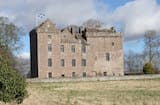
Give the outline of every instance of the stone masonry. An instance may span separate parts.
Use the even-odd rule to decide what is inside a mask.
[[[117,76],[122,75],[124,74],[123,67],[123,46],[122,34],[118,32],[116,32],[114,28],[109,29],[95,28],[87,27],[69,26],[61,30],[56,27],[51,21],[51,20],[48,19],[45,21],[37,27],[33,29],[30,33],[30,40],[31,62],[31,77],[46,78],[51,78],[74,77],[81,77],[104,76],[112,76],[116,75]]]

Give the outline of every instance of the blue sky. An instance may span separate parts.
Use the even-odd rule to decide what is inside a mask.
[[[64,26],[72,24],[78,25],[82,25],[83,22],[88,20],[89,19],[97,19],[105,23],[105,26],[109,28],[109,27],[114,26],[117,30],[122,32],[124,36],[123,35],[124,41],[124,52],[129,52],[127,51],[132,50],[135,52],[139,53],[143,51],[143,41],[142,37],[147,30],[153,30],[157,31],[158,34],[160,30],[160,19],[159,21],[160,13],[160,0],[45,0],[41,1],[35,0],[14,0],[14,3],[9,0],[0,0],[0,16],[4,16],[7,17],[13,22],[19,26],[24,28],[26,33],[26,36],[21,39],[23,43],[23,48],[19,54],[23,57],[29,57],[29,32],[36,24],[36,20],[38,20],[38,24],[39,23],[43,21],[47,18],[49,18],[58,26]],[[41,19],[36,17],[41,13],[45,14],[45,17],[41,18]]]
[[[100,2],[108,6],[109,9],[110,7],[110,10],[115,10],[117,7],[125,5],[127,2],[134,1],[132,0],[115,0],[117,1],[111,0],[97,0],[97,2]]]

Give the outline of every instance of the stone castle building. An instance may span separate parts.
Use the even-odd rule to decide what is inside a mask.
[[[81,77],[104,76],[124,75],[123,66],[123,51],[122,34],[117,32],[116,32],[114,28],[109,29],[95,28],[87,27],[69,26],[61,30],[57,29],[55,25],[48,19],[45,21],[37,27],[30,32],[30,40],[31,62],[31,77],[45,78],[49,78],[72,77]]]

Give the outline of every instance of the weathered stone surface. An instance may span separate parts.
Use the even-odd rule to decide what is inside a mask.
[[[30,40],[31,44],[31,64],[32,62],[31,69],[32,74],[37,74],[33,72],[38,72],[38,75],[34,75],[31,77],[45,78],[49,78],[49,72],[52,73],[52,77],[55,78],[59,78],[63,75],[66,77],[73,77],[72,73],[75,72],[75,76],[78,77],[82,77],[86,72],[86,76],[94,76],[115,75],[123,75],[123,49],[122,45],[123,45],[122,37],[121,33],[118,33],[110,29],[94,29],[82,28],[74,26],[73,30],[71,25],[70,26],[61,30],[56,29],[55,25],[48,19],[35,29],[30,32],[30,36],[32,40]],[[48,58],[52,58],[52,67],[48,67]],[[48,50],[48,44],[52,44],[52,50],[50,53]],[[72,65],[72,59],[76,59],[76,65],[74,68]],[[82,59],[86,59],[86,66],[82,66]],[[106,53],[109,53],[110,57],[109,61],[106,60]],[[64,67],[61,66],[61,59],[64,59],[65,63]],[[84,54],[82,51],[82,46],[86,46],[86,51]],[[34,40],[37,40],[37,47],[35,52],[35,50]],[[75,52],[72,52],[71,47],[73,44],[75,47]],[[64,45],[64,52],[61,52],[61,45]],[[48,35],[51,35],[51,39],[48,38]],[[38,37],[32,37],[36,35]],[[37,54],[37,57],[33,57],[36,56]]]

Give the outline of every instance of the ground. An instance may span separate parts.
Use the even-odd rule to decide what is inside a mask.
[[[142,79],[140,80],[127,80],[107,81],[98,81],[86,82],[88,81],[82,82],[71,82],[51,83],[28,83],[28,87],[27,87],[29,94],[28,93],[28,98],[25,99],[22,105],[160,105],[160,79]]]

